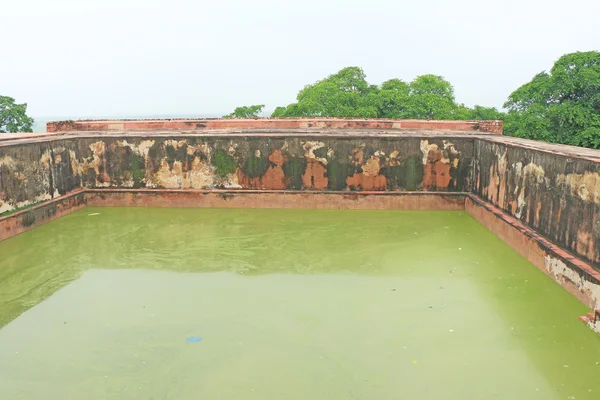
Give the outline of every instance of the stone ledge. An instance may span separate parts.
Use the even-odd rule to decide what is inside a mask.
[[[408,129],[477,131],[492,134],[502,135],[503,121],[493,120],[489,121],[423,120],[365,119],[321,118],[267,118],[245,119],[231,119],[192,118],[188,119],[102,120],[75,120],[47,122],[47,132],[86,131],[121,131],[154,130],[200,130],[223,129],[308,129],[312,128],[321,129],[392,129],[397,130]]]

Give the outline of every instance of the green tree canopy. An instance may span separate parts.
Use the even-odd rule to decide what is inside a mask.
[[[279,107],[273,112],[272,117],[359,117],[364,118],[377,117],[378,111],[374,100],[378,90],[377,86],[367,84],[365,72],[360,67],[347,67],[332,75],[311,85],[306,86],[297,94],[297,102],[284,107]]]
[[[273,113],[272,117],[336,117],[359,118],[384,118],[443,119],[482,119],[490,115],[501,117],[502,113],[495,109],[476,106],[475,110],[456,104],[452,85],[441,76],[431,75],[421,75],[408,84],[400,79],[391,79],[378,86],[367,83],[364,71],[358,67],[346,67],[338,72],[303,88],[297,95],[297,102],[284,107],[277,107]]]
[[[424,119],[455,119],[458,106],[455,102],[454,93],[454,89],[451,84],[442,77],[430,74],[420,76],[413,80],[409,86],[410,90],[407,105],[407,109],[405,118]]]
[[[264,105],[252,105],[248,106],[243,106],[235,108],[233,112],[222,117],[224,118],[241,118],[239,119],[248,118],[258,118],[264,107]]]
[[[31,132],[34,120],[26,115],[27,108],[27,104],[16,104],[13,98],[5,96],[0,96],[0,133],[11,132]]]
[[[406,118],[407,113],[408,101],[410,93],[410,88],[408,84],[398,79],[391,79],[383,83],[376,97],[378,112],[378,117],[385,118]]]
[[[509,111],[505,130],[506,134],[520,137],[594,148],[600,148],[600,52],[592,51],[588,52],[578,52],[564,55],[557,61],[549,72],[540,72],[528,83],[515,90],[504,105]]]

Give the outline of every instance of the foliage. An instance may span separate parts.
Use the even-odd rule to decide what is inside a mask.
[[[378,111],[374,101],[378,88],[367,83],[362,69],[357,67],[347,67],[321,81],[306,86],[297,94],[297,102],[284,107],[279,107],[273,112],[272,117],[357,117],[366,118],[378,116]]]
[[[487,107],[476,105],[473,109],[469,109],[469,116],[465,119],[476,120],[502,120],[506,118],[506,114],[503,112],[498,110],[494,107]]]
[[[260,114],[265,106],[263,105],[251,105],[249,106],[244,106],[238,107],[231,113],[227,115],[223,116],[223,118],[235,119],[252,118],[258,118]]]
[[[600,52],[592,51],[588,52],[578,52],[564,55],[556,62],[550,71],[537,74],[531,81],[513,92],[504,106],[509,109],[505,129],[505,134],[526,138],[593,148],[600,148]]]
[[[410,88],[408,84],[398,79],[391,79],[383,83],[377,95],[377,99],[378,117],[385,118],[404,118],[407,114],[407,109],[410,92]]]
[[[34,120],[26,115],[27,108],[27,104],[16,104],[13,98],[5,96],[0,96],[0,133],[11,132],[31,132]]]
[[[323,117],[421,119],[487,119],[491,116],[495,119],[501,119],[504,114],[493,108],[477,107],[473,109],[455,103],[453,86],[441,76],[431,75],[421,75],[409,83],[396,78],[385,81],[380,86],[368,84],[364,71],[358,67],[347,67],[328,77],[304,88],[298,93],[297,102],[284,107],[277,107],[273,113],[272,117]]]
[[[410,93],[406,118],[421,119],[454,119],[457,106],[454,97],[454,90],[451,84],[442,77],[434,75],[422,75],[413,80],[410,84]]]

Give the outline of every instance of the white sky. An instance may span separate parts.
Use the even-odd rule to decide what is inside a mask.
[[[264,103],[268,110],[293,102],[300,88],[347,66],[362,66],[370,83],[377,83],[395,77],[408,81],[421,74],[431,73],[445,76],[455,87],[457,100],[471,106],[475,104],[500,107],[510,93],[537,73],[548,69],[563,53],[600,49],[600,1],[596,0],[298,0],[291,1],[257,0],[0,0],[0,93],[28,103],[30,116],[61,116],[210,115],[230,112],[235,106]]]

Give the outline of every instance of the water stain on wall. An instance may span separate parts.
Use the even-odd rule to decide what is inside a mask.
[[[476,181],[475,193],[520,220],[556,243],[596,265],[600,262],[600,176],[597,165],[591,161],[571,158],[556,154],[483,141],[479,141],[475,167]]]
[[[80,188],[109,188],[220,189],[233,188],[287,190],[334,190],[339,191],[382,190],[464,190],[468,182],[466,174],[459,169],[465,152],[472,158],[474,140],[469,138],[457,139],[451,142],[433,140],[426,141],[425,163],[421,163],[423,142],[418,138],[358,138],[336,139],[324,137],[319,139],[297,137],[284,139],[268,137],[234,138],[165,137],[161,138],[130,137],[122,138],[81,138],[0,148],[0,213],[69,193]]]

